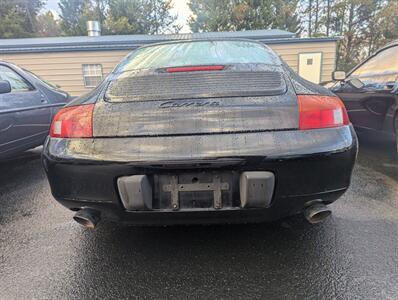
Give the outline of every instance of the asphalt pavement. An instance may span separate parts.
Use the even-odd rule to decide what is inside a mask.
[[[49,186],[40,162],[40,154],[38,150],[28,152],[17,158],[0,164],[0,299],[107,299],[111,298],[192,299],[227,299],[231,298],[254,299],[398,299],[398,162],[389,144],[362,143],[351,187],[343,197],[332,205],[333,215],[326,222],[314,226],[307,223],[302,216],[296,216],[275,223],[246,225],[151,227],[125,227],[102,223],[93,231],[83,228],[72,220],[73,213],[65,209],[52,199]]]

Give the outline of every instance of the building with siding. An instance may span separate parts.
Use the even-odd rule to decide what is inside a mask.
[[[0,39],[0,60],[11,62],[36,74],[48,81],[59,86],[73,96],[77,96],[89,91],[105,76],[115,67],[117,63],[131,51],[140,46],[155,43],[169,41],[191,39],[222,38],[242,38],[251,39],[263,42],[273,49],[288,65],[306,79],[318,83],[331,80],[331,75],[335,68],[337,38],[298,38],[292,33],[285,31],[273,29],[274,30],[259,30],[235,32],[225,32],[155,35],[130,35],[96,36],[66,37],[14,39]]]

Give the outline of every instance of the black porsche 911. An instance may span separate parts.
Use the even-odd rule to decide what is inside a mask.
[[[90,93],[71,102],[55,116],[43,153],[43,164],[47,173],[53,195],[61,204],[76,212],[75,220],[87,227],[94,227],[101,219],[130,224],[164,225],[169,224],[270,221],[303,212],[311,223],[319,222],[331,213],[327,206],[341,196],[348,188],[357,152],[357,140],[343,104],[339,98],[326,89],[301,79],[273,51],[263,44],[245,40],[198,40],[172,42],[142,47],[128,55],[100,85]]]

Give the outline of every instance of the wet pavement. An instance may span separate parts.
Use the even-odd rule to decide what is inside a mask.
[[[300,216],[269,224],[216,226],[141,227],[123,227],[103,223],[94,231],[87,230],[72,221],[73,213],[63,208],[52,199],[49,187],[40,163],[38,151],[28,152],[17,159],[0,164],[0,299],[49,298],[53,299],[162,298],[177,298],[314,299],[398,299],[398,161],[395,157],[391,145],[364,143],[361,148],[358,164],[355,169],[351,188],[341,199],[332,205],[333,216],[322,224],[311,226]]]

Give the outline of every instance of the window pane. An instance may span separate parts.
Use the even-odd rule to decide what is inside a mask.
[[[85,64],[81,67],[83,67],[83,73],[84,83],[86,87],[96,87],[102,80],[102,65],[100,64]]]
[[[8,67],[0,65],[0,79],[8,81],[10,83],[12,92],[16,92],[27,91],[32,90],[32,87],[23,78]]]
[[[391,81],[396,81],[398,74],[398,47],[391,47],[381,52],[374,57],[369,60],[363,65],[353,72],[351,76],[355,78],[358,78],[366,84],[380,83],[381,84]]]
[[[242,41],[203,41],[199,42],[184,42],[146,47],[138,50],[129,55],[117,68],[115,72],[118,73],[130,70],[145,69],[152,69],[179,66],[208,65],[217,64],[260,63],[277,65],[281,64],[279,58],[270,51],[264,46],[258,43]]]
[[[29,71],[25,69],[23,69],[25,72],[31,74],[29,75],[35,78],[35,79],[39,81],[44,85],[50,89],[57,90],[59,90],[59,88],[55,85],[45,80],[41,77],[40,76]]]
[[[101,82],[102,78],[103,77],[95,76],[87,76],[85,77],[84,78],[84,82],[86,87],[95,87]]]

